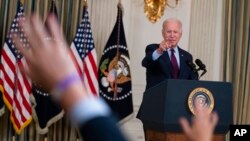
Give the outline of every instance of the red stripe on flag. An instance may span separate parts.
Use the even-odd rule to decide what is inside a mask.
[[[81,77],[83,74],[81,69],[77,61],[76,57],[73,52],[74,51],[70,50],[70,54],[72,58],[78,72]]]
[[[9,76],[5,70],[6,69],[2,69],[2,71],[4,75],[4,79],[5,81],[3,82],[7,82],[11,89],[14,89],[14,83]]]
[[[86,69],[87,67],[85,62],[84,65],[84,69],[85,67],[84,72],[85,73],[88,81],[88,85],[91,90],[92,94],[97,95],[97,93],[95,89],[94,85],[90,76],[89,71],[90,70]]]
[[[12,112],[11,114],[11,118],[14,120],[11,122],[14,122],[14,126],[16,126],[19,130],[21,127],[21,125],[17,119],[15,114]]]
[[[18,109],[14,109],[18,111],[20,118],[21,116],[21,120],[23,123],[26,119],[22,113],[22,109],[19,102],[20,99],[16,99],[18,98],[15,96],[14,97],[14,102],[13,100],[14,104],[12,105],[16,105],[16,108]],[[15,112],[13,112],[13,116],[14,115],[17,117]],[[21,101],[20,100],[20,102],[21,102]]]
[[[25,75],[23,71],[21,71],[21,73],[25,87],[29,93],[30,96],[31,90],[31,84],[28,80],[26,75]],[[20,60],[20,62],[18,62],[19,68],[24,68],[23,64]]]
[[[92,52],[88,54],[89,59],[91,64],[91,66],[94,72],[96,78],[95,78],[97,81],[97,66],[95,60],[93,56],[92,51],[90,51]]]
[[[12,97],[11,99],[10,94],[6,91],[4,91],[4,98],[7,100],[8,104],[7,106],[11,106],[11,107],[7,107],[9,108],[12,108],[13,99],[12,101]]]
[[[15,65],[14,64],[6,53],[4,48],[2,51],[2,57],[3,57],[5,62],[7,63],[5,64],[9,64],[8,65],[14,74],[15,69]],[[3,63],[2,62],[2,64],[3,64]]]
[[[18,102],[22,102],[23,105],[26,109],[30,116],[32,114],[32,110],[30,104],[27,100],[25,96],[24,95],[22,86],[19,80],[18,81],[18,90],[20,95],[22,99],[22,101],[16,101]],[[24,111],[22,109],[19,111]]]

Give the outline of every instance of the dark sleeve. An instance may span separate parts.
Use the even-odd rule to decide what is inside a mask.
[[[80,125],[80,129],[79,127],[80,133],[81,135],[84,140],[85,141],[127,141],[125,137],[117,125],[116,121],[111,117],[98,117],[91,120],[83,125]]]
[[[145,50],[145,56],[142,61],[142,66],[146,68],[150,68],[155,67],[158,63],[158,61],[156,61],[152,60],[152,55],[155,50],[159,47],[159,44],[151,44],[147,46]]]

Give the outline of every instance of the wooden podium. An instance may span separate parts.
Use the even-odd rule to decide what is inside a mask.
[[[151,130],[147,130],[146,133],[146,141],[191,141],[182,133],[176,133],[164,132],[160,132]],[[223,134],[218,134],[214,135],[214,136],[212,141],[225,141],[225,135]]]
[[[225,135],[229,130],[229,125],[232,124],[232,87],[231,83],[223,82],[207,81],[189,80],[185,80],[169,79],[149,89],[144,93],[142,103],[137,116],[142,122],[144,127],[146,131],[146,141],[188,141],[187,137],[183,133],[181,127],[179,123],[179,117],[185,117],[190,121],[193,115],[189,107],[190,101],[190,95],[193,90],[199,88],[204,88],[212,93],[208,97],[208,104],[211,104],[210,98],[212,94],[214,101],[214,106],[213,111],[216,111],[219,117],[218,123],[215,129],[213,141],[225,141]],[[206,92],[200,92],[198,91],[196,95],[202,94],[206,97]]]

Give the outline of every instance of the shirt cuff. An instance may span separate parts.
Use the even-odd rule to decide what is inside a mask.
[[[154,60],[154,61],[158,59],[162,54],[159,54],[156,49],[152,54],[152,60]]]
[[[69,112],[70,113],[70,117],[74,126],[81,124],[85,124],[86,123],[92,119],[96,118],[97,117],[102,117],[109,116],[111,112],[109,108],[106,104],[102,99],[97,97],[92,97],[80,100],[73,105]]]

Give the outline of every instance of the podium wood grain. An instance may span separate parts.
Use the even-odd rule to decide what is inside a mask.
[[[191,141],[182,133],[176,133],[164,132],[160,132],[151,130],[147,130],[146,133],[146,141]],[[225,139],[225,135],[221,134],[215,134],[212,141],[224,141]]]

